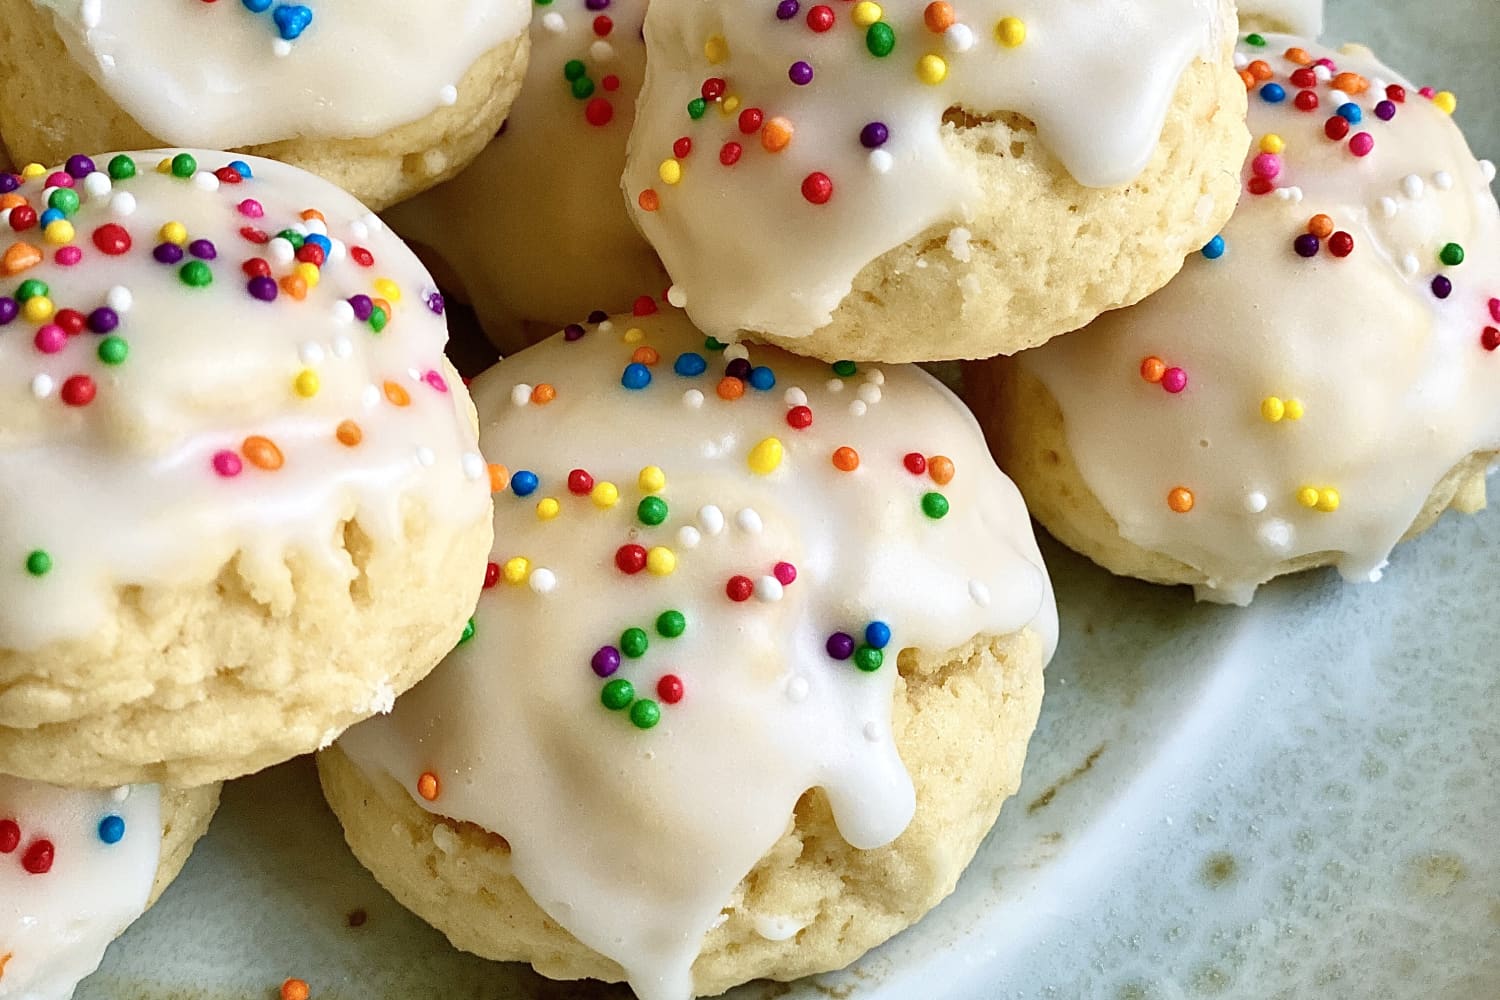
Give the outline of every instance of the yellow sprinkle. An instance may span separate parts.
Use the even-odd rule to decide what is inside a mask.
[[[1282,137],[1274,133],[1270,133],[1262,137],[1259,147],[1262,152],[1273,154],[1279,154],[1283,152],[1285,148],[1285,143]]]
[[[659,492],[665,487],[666,479],[663,470],[655,466],[647,466],[640,471],[638,479],[639,488],[644,492],[653,494]]]
[[[739,109],[741,102],[739,96],[731,95],[724,98],[721,102],[722,111],[724,115],[732,115]]]
[[[545,521],[549,521],[557,517],[561,509],[559,501],[555,498],[550,497],[540,500],[536,506],[536,512],[539,519]]]
[[[186,243],[188,235],[186,228],[179,222],[172,221],[162,225],[159,235],[162,241],[180,246]]]
[[[400,301],[402,293],[399,286],[392,280],[388,278],[379,278],[374,283],[375,290],[384,298],[393,304]]]
[[[1457,105],[1457,98],[1452,92],[1446,91],[1442,91],[1435,95],[1432,102],[1437,108],[1445,113],[1450,115],[1455,112]]]
[[[613,483],[607,482],[598,482],[591,492],[591,499],[596,506],[606,509],[612,507],[618,502],[619,496],[618,488]]]
[[[304,369],[296,377],[294,381],[294,391],[303,398],[310,398],[316,395],[320,388],[320,379],[317,373],[310,369]]]
[[[1300,420],[1305,413],[1303,405],[1299,400],[1293,399],[1289,399],[1285,401],[1285,414],[1288,419],[1295,421]]]
[[[46,296],[38,295],[28,299],[22,308],[23,317],[33,323],[44,323],[52,319],[56,310],[55,306],[51,299]]]
[[[663,160],[659,168],[659,175],[661,180],[668,185],[675,185],[681,181],[682,171],[680,161],[673,159]]]
[[[940,84],[946,77],[948,72],[947,62],[939,56],[932,54],[926,54],[919,59],[916,69],[918,77],[925,83],[932,85]]]
[[[164,158],[159,160],[156,166],[156,172],[164,174],[170,174],[172,163],[171,158]]]
[[[647,555],[647,569],[652,575],[661,576],[670,575],[676,569],[676,557],[671,549],[659,546],[649,549]]]
[[[1017,17],[1004,17],[996,24],[995,35],[1000,44],[1009,48],[1015,48],[1024,43],[1027,35],[1026,24]]]
[[[33,162],[23,167],[21,171],[22,177],[27,180],[32,180],[42,176],[47,172],[45,167],[41,164]]]
[[[640,328],[636,327],[631,327],[626,330],[622,336],[622,341],[627,344],[635,344],[644,339],[645,335],[644,331]]]
[[[528,559],[519,556],[510,559],[505,563],[502,569],[503,576],[508,583],[517,585],[525,582],[529,574],[530,564]]]
[[[704,44],[704,56],[710,64],[716,65],[726,60],[729,55],[729,46],[723,35],[713,35]]]
[[[56,245],[63,245],[73,242],[75,231],[73,225],[65,219],[58,219],[48,224],[44,231],[44,237],[47,242]]]
[[[750,452],[747,459],[750,469],[758,475],[768,475],[776,470],[782,462],[784,455],[784,448],[782,442],[777,437],[769,437],[759,442]]]
[[[294,273],[305,281],[309,289],[316,287],[321,279],[321,271],[317,266],[309,262],[300,262],[294,268]]]
[[[1341,498],[1339,492],[1331,487],[1319,491],[1316,509],[1323,512],[1333,512],[1339,509]]]
[[[1286,414],[1286,408],[1284,403],[1279,397],[1271,396],[1262,400],[1260,410],[1263,419],[1272,423],[1280,422]]]
[[[852,11],[852,20],[860,27],[867,28],[881,19],[884,14],[880,5],[869,0],[862,0],[856,3]]]
[[[1309,486],[1299,489],[1297,496],[1297,500],[1299,504],[1310,509],[1318,507],[1320,499],[1320,492],[1315,488]]]

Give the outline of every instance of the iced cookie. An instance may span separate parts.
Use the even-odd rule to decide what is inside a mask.
[[[1315,38],[1322,33],[1324,22],[1324,0],[1243,0],[1238,5],[1240,23],[1246,30],[1257,29],[1276,32],[1286,32],[1311,38]]]
[[[1336,52],[1295,37],[1250,35],[1238,51],[1253,87],[1250,121],[1257,145],[1242,171],[1245,193],[1233,219],[1165,290],[1132,309],[1106,315],[1088,329],[1005,362],[972,366],[969,379],[1001,463],[1017,481],[1037,518],[1061,540],[1114,572],[1160,582],[1193,584],[1200,598],[1245,604],[1261,583],[1283,573],[1332,564],[1349,580],[1377,579],[1395,544],[1427,527],[1446,508],[1474,511],[1485,503],[1484,473],[1500,445],[1500,211],[1491,192],[1494,165],[1476,161],[1452,119],[1453,94],[1416,88],[1360,48]]]
[[[474,383],[487,454],[510,468],[510,491],[497,499],[497,545],[471,639],[388,715],[356,728],[320,758],[325,789],[358,856],[397,897],[463,948],[491,958],[527,961],[552,978],[627,980],[644,1000],[684,1000],[762,976],[785,980],[842,966],[912,923],[948,893],[1018,781],[1057,625],[1050,587],[1020,495],[992,463],[973,417],[945,388],[915,367],[828,366],[768,348],[721,347],[675,313],[577,326],[502,363]]]
[[[659,253],[695,323],[723,341],[746,335],[827,360],[923,361],[1011,353],[1084,325],[1104,310],[1130,304],[1164,284],[1228,217],[1235,198],[1234,170],[1246,148],[1244,93],[1231,62],[1235,13],[1230,2],[1135,0],[1107,5],[1043,0],[921,5],[750,3],[654,0],[646,29],[649,60],[624,182],[637,223]]]
[[[0,176],[0,672],[0,770],[58,784],[101,787],[142,780],[192,786],[245,773],[322,745],[423,676],[458,641],[479,590],[491,537],[489,483],[466,390],[442,356],[447,335],[442,299],[411,252],[359,203],[324,180],[284,164],[211,152],[173,150],[69,159],[61,169]]]
[[[74,791],[0,775],[0,1000],[68,1000],[78,983],[97,968],[108,944],[136,920],[177,876],[195,844],[205,832],[218,804],[218,785],[183,791],[151,785],[124,786],[110,791]]]
[[[501,123],[525,73],[527,0],[309,0],[305,5],[268,0],[7,0],[0,22],[0,127],[17,162],[56,162],[77,149],[146,148],[164,144],[238,150],[293,163],[322,175],[379,209],[453,175],[479,153]]]
[[[645,47],[641,35],[647,0],[560,0],[534,6],[527,81],[501,132],[473,164],[455,179],[388,212],[387,219],[400,234],[434,252],[476,309],[488,334],[503,351],[513,352],[553,332],[597,306],[625,311],[639,295],[657,296],[668,283],[658,260],[629,218],[620,184],[626,145],[645,68]]]

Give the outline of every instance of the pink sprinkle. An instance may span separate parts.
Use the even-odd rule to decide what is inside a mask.
[[[449,389],[447,382],[441,374],[434,370],[429,370],[424,376],[424,381],[431,387],[441,393],[447,393]]]
[[[1331,70],[1336,71],[1337,67],[1333,60],[1327,57],[1324,57],[1317,60],[1313,65],[1322,66]]]
[[[52,188],[63,187],[72,189],[75,185],[75,181],[71,176],[63,172],[57,172],[50,175],[47,179],[45,187]]]
[[[1261,153],[1252,160],[1252,171],[1256,176],[1273,179],[1280,174],[1282,167],[1282,160],[1280,156],[1270,153]]]
[[[70,267],[77,264],[82,260],[83,252],[81,248],[75,245],[68,245],[58,249],[54,256],[56,263],[65,267]]]
[[[1420,88],[1419,92],[1422,96],[1430,99],[1434,97],[1436,93],[1435,89],[1429,86]]]
[[[246,199],[238,205],[239,212],[246,217],[257,219],[262,218],[264,214],[264,210],[261,204],[257,201],[253,199]]]
[[[35,335],[34,342],[38,350],[47,354],[54,354],[62,350],[67,342],[67,333],[58,325],[49,323],[41,327]]]
[[[1369,132],[1359,132],[1350,138],[1349,143],[1350,150],[1356,157],[1364,157],[1372,151],[1374,144],[1374,137]]]
[[[217,474],[224,478],[232,478],[240,474],[243,468],[243,463],[239,456],[232,451],[222,450],[215,453],[212,460],[213,467]]]
[[[1165,391],[1174,394],[1180,393],[1186,388],[1188,380],[1187,373],[1179,367],[1171,367],[1164,372],[1161,383]]]
[[[1489,310],[1491,316],[1496,322],[1500,322],[1500,298],[1491,298],[1488,303]]]
[[[784,587],[791,584],[797,579],[797,571],[794,565],[788,562],[783,561],[777,563],[773,569],[773,575]]]

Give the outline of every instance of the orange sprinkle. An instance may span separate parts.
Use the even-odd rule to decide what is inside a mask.
[[[1330,216],[1323,214],[1316,214],[1309,220],[1308,229],[1309,233],[1322,239],[1329,237],[1334,232],[1334,223]]]
[[[718,396],[726,400],[737,400],[745,394],[744,381],[731,376],[726,376],[718,383],[717,390]]]
[[[928,458],[927,463],[928,473],[936,485],[947,485],[953,478],[956,471],[953,461],[946,456],[939,455]]]
[[[1299,66],[1306,66],[1312,63],[1312,58],[1306,50],[1299,47],[1292,47],[1287,49],[1284,55],[1287,60]]]
[[[309,985],[303,980],[295,978],[289,978],[281,985],[279,993],[280,1000],[309,1000],[311,993]]]
[[[508,469],[503,464],[491,463],[488,466],[488,474],[492,493],[499,493],[504,492],[508,485],[509,475]]]
[[[388,319],[395,317],[393,311],[389,302],[382,298],[374,298],[373,305],[377,308],[381,309]]]
[[[1253,89],[1257,82],[1253,74],[1247,69],[1240,69],[1238,73],[1247,90]]]
[[[1268,63],[1263,60],[1254,60],[1246,68],[1257,81],[1263,81],[1271,79],[1274,74]]]
[[[360,445],[363,437],[362,430],[358,424],[351,420],[345,420],[339,424],[336,430],[336,439],[342,444],[351,448]]]
[[[1188,513],[1194,508],[1195,498],[1191,490],[1184,487],[1176,487],[1168,494],[1168,507],[1176,513]]]
[[[929,31],[940,34],[945,31],[955,23],[955,16],[951,4],[939,0],[929,3],[924,10],[924,22]]]
[[[857,469],[860,463],[859,455],[853,448],[846,446],[841,446],[833,452],[832,461],[835,467],[844,472],[851,472]]]
[[[649,366],[655,365],[659,360],[659,353],[653,348],[649,346],[641,346],[635,350],[632,356],[632,361]]]
[[[763,146],[768,152],[777,153],[785,149],[791,141],[794,130],[792,123],[786,118],[778,116],[765,121],[761,134],[761,141]]]
[[[319,211],[315,209],[307,209],[300,213],[300,218],[304,221],[310,221],[315,220],[326,223],[326,217]]]
[[[1141,377],[1148,382],[1155,384],[1161,382],[1166,372],[1166,365],[1159,357],[1149,356],[1141,362],[1140,371]]]
[[[241,449],[246,459],[253,465],[264,470],[271,471],[279,470],[284,463],[283,455],[275,443],[269,439],[261,436],[252,436],[245,439]]]
[[[27,199],[19,194],[12,192],[0,196],[0,211],[4,211],[13,208],[27,204]]]
[[[13,953],[8,952],[0,956],[0,980],[3,980],[5,969],[8,963],[13,956]]]
[[[555,399],[557,394],[554,386],[548,383],[540,383],[534,387],[530,397],[533,404],[540,405],[545,405],[551,402]]]
[[[641,191],[637,198],[637,202],[640,208],[644,211],[654,213],[660,208],[660,201],[659,196],[655,190],[647,188]]]
[[[410,396],[406,389],[398,383],[389,380],[384,382],[383,387],[384,395],[389,402],[398,407],[407,407],[410,403]]]
[[[426,801],[435,801],[440,795],[440,782],[437,776],[431,772],[424,772],[419,778],[417,784],[418,794]]]
[[[294,299],[300,301],[306,298],[308,288],[306,280],[298,275],[292,274],[281,278],[280,285],[283,291]]]
[[[1332,83],[1333,87],[1350,95],[1357,95],[1366,91],[1369,86],[1368,82],[1362,75],[1352,72],[1346,71],[1336,74],[1333,78]]]
[[[0,258],[0,274],[9,276],[21,273],[42,262],[43,256],[41,251],[35,247],[25,242],[18,242],[11,245]]]

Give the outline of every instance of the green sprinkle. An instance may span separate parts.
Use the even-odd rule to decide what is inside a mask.
[[[686,617],[678,610],[667,610],[660,614],[656,622],[656,629],[661,636],[668,638],[675,638],[680,636],[686,631]]]
[[[28,556],[25,563],[28,574],[39,578],[46,575],[53,569],[53,560],[49,553],[43,550],[34,550]]]
[[[388,325],[389,317],[383,308],[379,307],[374,307],[368,322],[374,332],[379,333]]]
[[[125,361],[129,353],[129,345],[124,339],[118,336],[111,335],[106,337],[100,342],[97,352],[99,359],[104,363],[110,365],[119,365]]]
[[[586,72],[586,67],[582,60],[573,59],[568,61],[564,64],[563,71],[565,79],[569,81],[575,81],[583,77]]]
[[[48,206],[63,213],[65,217],[71,217],[79,208],[79,197],[75,190],[67,188],[58,188],[52,192],[49,198]]]
[[[571,85],[572,94],[577,99],[582,100],[592,96],[595,90],[595,85],[593,81],[585,76],[573,81]]]
[[[866,45],[871,54],[879,58],[883,58],[890,55],[895,46],[895,34],[890,25],[882,21],[878,21],[867,28],[866,39]]]
[[[110,178],[115,181],[127,180],[133,178],[136,174],[137,170],[135,162],[131,157],[122,154],[112,158],[107,166],[107,172]]]
[[[292,229],[284,229],[276,234],[276,237],[286,240],[291,244],[295,250],[299,250],[305,245],[305,237],[301,234]]]
[[[1462,264],[1465,259],[1465,251],[1461,245],[1450,242],[1442,247],[1439,256],[1442,263],[1449,266],[1456,266]]]
[[[855,664],[859,670],[869,673],[879,670],[883,664],[884,657],[882,650],[861,644],[855,653],[854,658]]]
[[[213,280],[212,270],[206,262],[194,260],[184,265],[179,272],[182,283],[197,288],[207,287]]]
[[[459,639],[458,645],[462,645],[467,643],[472,640],[476,632],[476,627],[474,619],[472,617],[468,619]]]
[[[930,492],[923,495],[921,502],[923,512],[931,519],[940,520],[948,514],[950,509],[949,501],[942,493]]]
[[[653,495],[643,498],[640,502],[637,509],[637,516],[642,523],[649,526],[659,526],[667,519],[669,511],[668,505],[665,500]]]
[[[197,171],[197,160],[188,153],[180,153],[173,157],[171,164],[171,173],[178,178],[191,178]]]
[[[706,112],[707,106],[707,101],[701,97],[692,99],[687,106],[687,111],[690,117],[694,120],[698,120],[702,118]]]
[[[856,374],[857,370],[857,366],[855,362],[847,360],[841,360],[832,365],[833,372],[840,377],[847,378]]]
[[[728,345],[711,336],[706,338],[704,343],[705,349],[712,351],[724,351]]]
[[[617,678],[606,683],[603,687],[601,693],[601,702],[608,710],[617,711],[627,708],[634,699],[635,692],[631,682],[622,678]]]
[[[644,699],[635,703],[630,710],[630,717],[633,724],[638,728],[644,730],[651,729],[659,723],[661,716],[660,706],[654,700]]]
[[[1249,45],[1257,47],[1265,47],[1267,43],[1266,39],[1260,33],[1252,33],[1246,36],[1245,41]]]
[[[24,303],[35,297],[48,295],[50,291],[48,284],[36,279],[29,279],[22,282],[15,293],[15,297],[18,302]]]
[[[648,638],[646,633],[643,629],[632,627],[622,633],[619,646],[625,656],[634,659],[643,656],[648,646]]]

